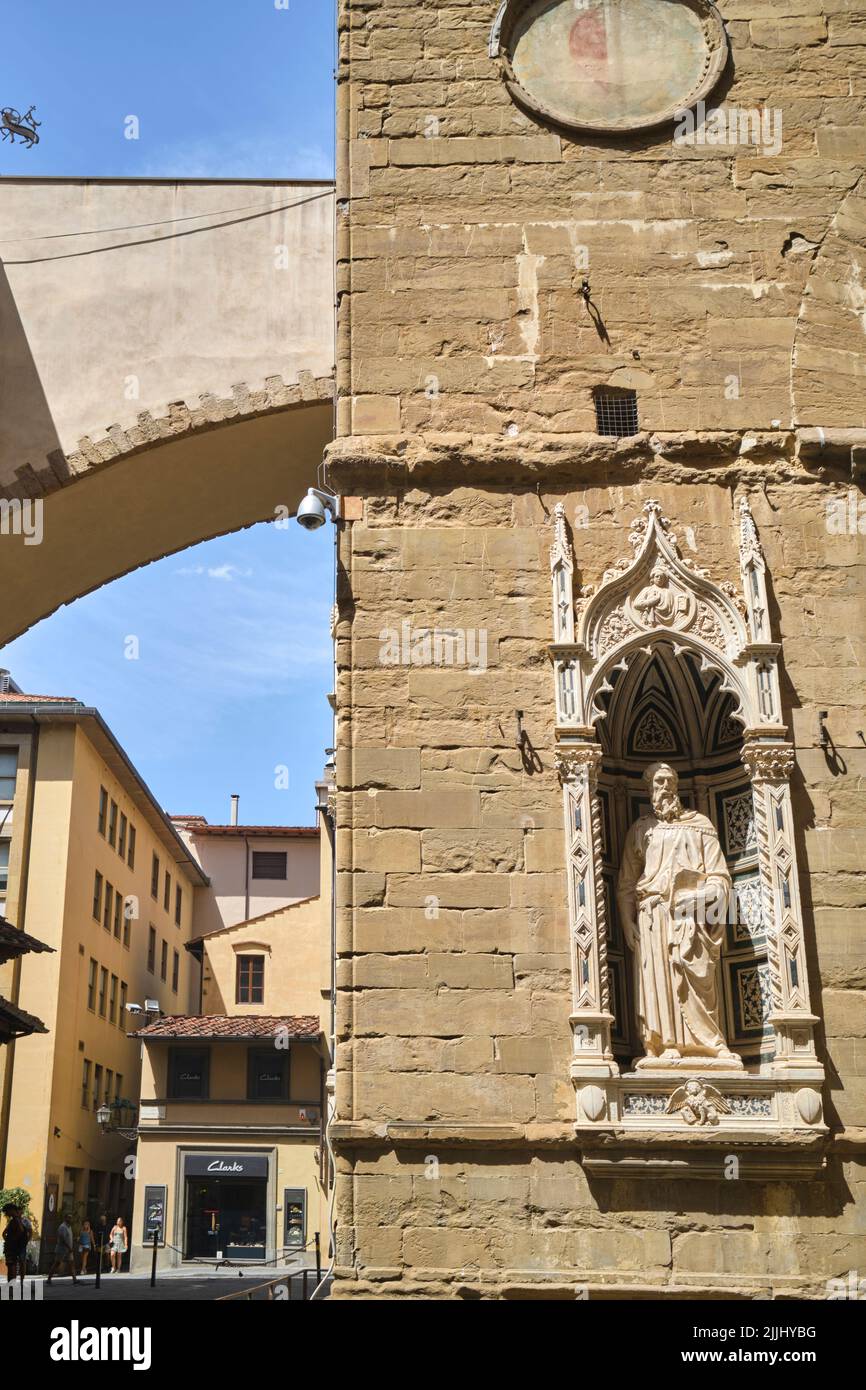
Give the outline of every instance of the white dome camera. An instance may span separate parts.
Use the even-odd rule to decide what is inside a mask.
[[[335,521],[339,516],[339,506],[338,497],[316,488],[309,488],[307,494],[299,506],[296,519],[305,530],[312,531],[319,529],[325,524],[327,517],[326,513],[330,511]]]

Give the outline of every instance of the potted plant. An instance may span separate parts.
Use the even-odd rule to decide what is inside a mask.
[[[7,1204],[11,1203],[20,1208],[22,1215],[28,1219],[32,1227],[34,1239],[37,1233],[37,1222],[30,1210],[31,1195],[26,1189],[18,1187],[0,1189],[0,1209]],[[0,1276],[5,1277],[6,1271],[5,1253],[0,1258]],[[3,1217],[3,1229],[5,1229],[6,1221]],[[2,1247],[2,1238],[0,1238],[0,1247]]]

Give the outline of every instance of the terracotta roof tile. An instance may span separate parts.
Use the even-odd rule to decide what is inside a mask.
[[[48,1030],[41,1020],[19,1008],[4,998],[0,996],[0,1037],[8,1039],[14,1037],[29,1035],[36,1032],[46,1034]]]
[[[52,951],[56,949],[16,928],[0,915],[0,961],[31,951],[39,952]]]
[[[189,833],[196,835],[233,836],[308,837],[319,837],[319,828],[313,826],[298,827],[294,826],[254,825],[239,824],[235,825],[215,825],[190,817],[170,817],[179,821]]]
[[[31,694],[10,691],[0,694],[0,705],[7,703],[46,703],[79,704],[77,697],[51,695]]]
[[[150,1039],[171,1038],[212,1039],[266,1039],[285,1033],[291,1038],[313,1040],[321,1034],[321,1024],[316,1016],[212,1016],[166,1016],[144,1026],[131,1036]]]

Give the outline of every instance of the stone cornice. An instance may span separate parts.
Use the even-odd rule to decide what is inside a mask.
[[[590,434],[546,434],[523,432],[515,436],[457,432],[342,436],[327,448],[329,484],[339,492],[362,495],[382,487],[413,486],[426,481],[438,483],[520,484],[546,480],[573,484],[579,475],[581,487],[596,477],[607,486],[643,479],[664,482],[712,481],[733,489],[742,486],[752,490],[766,484],[815,486],[816,481],[838,475],[840,481],[850,480],[850,470],[840,461],[818,467],[797,454],[795,433],[788,430],[757,432],[744,430],[642,434],[621,440]]]

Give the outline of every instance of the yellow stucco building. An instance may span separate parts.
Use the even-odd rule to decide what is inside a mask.
[[[324,1137],[331,1014],[330,896],[332,844],[326,815],[321,812],[321,895],[199,937],[189,943],[188,952],[201,962],[202,1000],[197,1013],[159,1018],[139,1030],[143,1054],[135,1210],[131,1238],[131,1271],[150,1268],[155,1232],[160,1269],[202,1260],[277,1265],[313,1246],[318,1232],[323,1256],[328,1246],[327,1207],[333,1182]]]
[[[75,700],[22,694],[7,677],[0,701],[0,910],[10,923],[53,948],[53,952],[23,957],[0,968],[0,994],[44,1023],[48,1031],[16,1040],[0,1054],[0,1183],[27,1188],[43,1245],[51,1238],[60,1209],[71,1209],[77,1217],[132,1216],[134,1183],[133,1143],[114,1128],[121,1113],[129,1126],[139,1094],[140,1045],[130,1037],[128,1005],[150,1006],[151,1014],[187,1012],[200,995],[199,964],[185,948],[193,934],[193,898],[208,880],[96,710]],[[107,1128],[97,1117],[97,1111],[108,1104],[113,1117]]]

